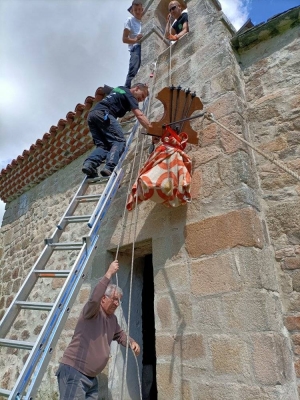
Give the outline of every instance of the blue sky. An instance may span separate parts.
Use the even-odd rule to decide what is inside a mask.
[[[255,25],[265,22],[271,17],[277,14],[285,11],[289,9],[300,5],[300,0],[219,0],[222,6],[223,11],[235,27],[237,30],[245,23],[248,18],[251,18],[252,23]]]
[[[112,86],[123,84],[127,71],[129,58],[127,48],[121,41],[124,23],[128,16],[127,9],[132,0],[0,0],[0,35],[1,39],[0,88],[0,170],[19,155],[46,132],[79,103],[83,103],[86,97],[94,94],[95,90],[105,83]],[[279,13],[299,5],[299,0],[219,0],[225,13],[237,30],[250,18],[255,25]],[[4,205],[0,200],[0,225],[4,210]]]
[[[289,9],[300,5],[300,0],[252,0],[249,6],[249,14],[253,24],[256,25],[262,22],[264,22],[271,17],[277,14],[285,11]]]

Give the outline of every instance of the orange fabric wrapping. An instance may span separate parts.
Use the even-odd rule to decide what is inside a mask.
[[[136,203],[136,198],[138,195],[137,203],[150,199],[157,203],[161,203],[169,207],[177,207],[191,201],[190,189],[191,181],[191,159],[183,152],[188,138],[187,134],[183,132],[178,135],[168,127],[165,134],[162,137],[162,144],[157,147],[149,157],[144,166],[139,173],[137,180],[134,184],[127,203],[127,210],[133,210]]]

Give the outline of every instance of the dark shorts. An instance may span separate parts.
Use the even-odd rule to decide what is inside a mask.
[[[96,377],[89,377],[83,374],[74,368],[68,365],[61,363],[56,373],[56,377],[57,376],[60,395],[60,400],[98,400],[98,381]]]

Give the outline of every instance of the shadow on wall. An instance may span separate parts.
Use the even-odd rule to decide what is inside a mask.
[[[174,340],[171,352],[172,356],[170,364],[170,370],[169,381],[173,381],[173,372],[175,367],[175,363],[180,365],[181,371],[180,375],[183,376],[183,335],[185,332],[187,324],[185,318],[186,313],[184,308],[178,301],[178,297],[176,292],[181,291],[182,294],[182,288],[175,289],[174,282],[171,282],[165,267],[169,261],[179,259],[179,256],[185,243],[184,232],[186,221],[187,207],[183,206],[175,208],[167,208],[158,204],[152,210],[147,217],[144,222],[143,228],[137,238],[137,242],[143,238],[148,234],[152,238],[153,254],[153,265],[155,293],[157,284],[156,279],[157,275],[160,274],[160,282],[164,281],[164,287],[168,290],[167,295],[170,300],[172,310],[171,313],[176,315],[176,323],[172,322],[172,331]],[[188,264],[188,255],[186,259],[180,258],[184,264]],[[157,305],[155,319],[160,318],[157,314]],[[154,303],[157,304],[157,297]],[[172,266],[167,268],[171,270]],[[178,266],[178,261],[175,261]],[[160,225],[162,229],[159,229]]]

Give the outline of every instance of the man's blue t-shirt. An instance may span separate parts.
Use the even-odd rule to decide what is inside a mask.
[[[117,118],[123,117],[126,113],[128,111],[139,108],[137,99],[134,97],[128,88],[123,86],[120,86],[113,89],[111,93],[98,103],[96,105],[94,109],[105,109],[109,110],[109,114]]]

